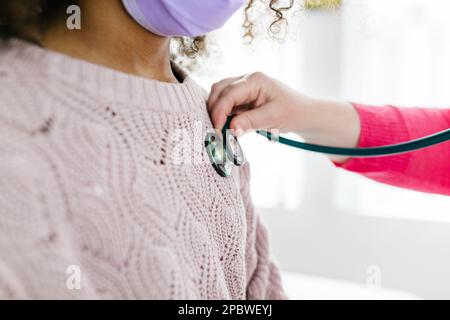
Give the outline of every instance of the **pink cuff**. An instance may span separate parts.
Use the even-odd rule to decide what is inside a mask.
[[[361,130],[358,145],[359,148],[382,146],[408,141],[410,136],[405,123],[401,114],[397,108],[391,106],[377,107],[352,103],[359,115],[361,123]],[[364,173],[380,170],[381,168],[386,169],[386,160],[398,170],[406,167],[409,161],[409,154],[403,155],[398,155],[385,157],[365,158],[353,158],[343,163],[335,163],[336,166],[353,172]]]

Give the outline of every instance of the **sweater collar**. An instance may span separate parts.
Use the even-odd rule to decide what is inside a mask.
[[[62,83],[79,89],[88,94],[106,99],[112,103],[122,103],[122,104],[161,109],[167,112],[187,112],[204,108],[205,102],[205,91],[199,86],[180,68],[173,62],[172,67],[178,78],[184,82],[180,83],[168,83],[135,76],[75,58],[17,39],[10,39],[0,53],[5,64],[18,72],[25,72],[40,79],[43,74],[45,79],[53,78]]]

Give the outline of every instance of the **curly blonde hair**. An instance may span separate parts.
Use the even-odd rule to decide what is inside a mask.
[[[287,20],[285,18],[284,13],[293,8],[295,3],[297,0],[258,0],[259,1],[267,1],[267,8],[274,15],[273,20],[269,26],[268,29],[269,34],[276,36],[281,30],[280,25],[284,23],[287,24]],[[199,36],[201,37],[192,38],[180,37],[176,39],[179,44],[179,49],[177,53],[188,58],[195,58],[199,55],[206,52],[206,36]],[[247,0],[248,2],[244,9],[243,36],[244,39],[248,39],[250,43],[255,37],[255,22],[251,16],[252,12],[255,7],[257,0]]]

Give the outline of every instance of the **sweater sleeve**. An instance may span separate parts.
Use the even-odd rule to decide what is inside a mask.
[[[250,172],[249,165],[247,164],[241,169],[241,192],[244,202],[247,219],[247,233],[246,256],[247,289],[246,298],[252,300],[277,300],[286,299],[282,285],[280,274],[278,268],[272,259],[270,255],[268,233],[266,229],[261,222],[260,218],[256,213],[251,199],[249,183],[250,179]]]
[[[444,143],[410,153],[392,156],[371,158],[358,158],[352,159],[343,164],[337,165],[347,170],[361,174],[371,179],[384,183],[404,188],[425,192],[450,195],[450,142]],[[392,106],[376,107],[354,104],[361,120],[361,131],[359,147],[370,147],[394,144],[426,136],[450,128],[450,109],[397,108]]]
[[[0,152],[2,156],[0,160],[0,299],[70,299],[95,298],[95,294],[90,289],[81,271],[79,281],[82,287],[78,287],[76,277],[76,267],[81,265],[78,255],[72,246],[68,230],[56,225],[62,226],[63,222],[67,217],[67,213],[61,192],[61,186],[57,184],[56,172],[52,171],[51,166],[39,156],[34,156],[35,152],[29,151],[27,146],[21,147],[17,144],[10,145],[3,143],[0,137]]]

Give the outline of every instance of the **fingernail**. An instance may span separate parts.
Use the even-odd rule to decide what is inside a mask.
[[[244,132],[241,128],[237,127],[234,129],[234,133],[235,137],[240,138],[243,134]]]

